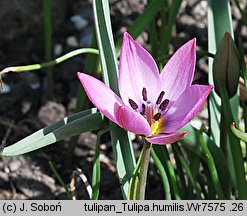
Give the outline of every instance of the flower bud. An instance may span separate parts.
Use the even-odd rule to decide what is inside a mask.
[[[227,31],[224,36],[221,40],[218,47],[214,60],[213,65],[213,76],[215,89],[216,93],[220,96],[221,89],[225,86],[226,89],[229,97],[230,98],[236,94],[239,81],[240,72],[239,57],[238,51],[233,40],[231,36]]]

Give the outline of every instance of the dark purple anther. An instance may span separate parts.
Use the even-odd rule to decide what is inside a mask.
[[[159,109],[162,111],[164,111],[167,107],[169,103],[169,101],[170,100],[166,99],[160,104]]]
[[[156,102],[157,106],[158,105],[160,104],[162,100],[164,95],[166,94],[164,93],[166,92],[162,91],[159,96]]]
[[[161,115],[161,113],[156,113],[153,117],[154,120],[157,121],[160,119]]]
[[[145,114],[146,106],[145,104],[142,104],[142,109],[141,114],[144,115]]]
[[[146,88],[143,88],[142,92],[143,100],[146,101],[147,101],[147,92]]]
[[[138,105],[131,99],[129,99],[129,103],[130,105],[133,109],[137,109],[138,107]]]

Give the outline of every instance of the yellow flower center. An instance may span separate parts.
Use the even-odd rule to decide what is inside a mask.
[[[152,130],[151,136],[152,136],[156,135],[160,133],[160,129],[164,121],[163,118],[159,118],[158,120],[153,119],[151,125],[150,124],[151,128],[151,132]],[[153,116],[157,116],[158,112],[159,114],[158,109],[155,109],[153,113]]]

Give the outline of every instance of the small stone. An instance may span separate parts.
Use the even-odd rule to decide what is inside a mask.
[[[46,125],[49,125],[64,118],[66,113],[65,107],[61,104],[50,101],[48,101],[45,105],[40,108],[38,115],[39,119]]]
[[[4,172],[0,172],[0,180],[1,178],[0,185],[1,185],[5,182],[9,182],[9,175],[8,174]]]
[[[81,16],[79,15],[75,15],[71,17],[70,20],[74,25],[76,29],[80,31],[81,30],[86,26],[88,25],[88,21]]]
[[[68,46],[73,47],[78,47],[79,45],[77,40],[75,36],[71,36],[67,38],[66,42]]]
[[[59,56],[62,55],[63,49],[63,48],[62,44],[55,44],[54,48],[54,52],[53,50],[55,56]]]
[[[0,94],[5,94],[9,93],[11,89],[9,85],[5,83],[2,83],[0,87]]]
[[[14,160],[9,161],[9,168],[11,172],[13,172],[17,170],[21,167],[21,161],[13,159]]]

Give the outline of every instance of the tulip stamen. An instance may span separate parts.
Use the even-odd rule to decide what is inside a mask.
[[[129,99],[129,103],[131,107],[135,110],[138,109],[138,105],[131,99]]]
[[[156,113],[153,117],[154,120],[157,121],[160,119],[161,115],[161,113],[157,112],[159,113]]]
[[[146,101],[147,101],[147,92],[146,88],[143,88],[142,91],[143,100]]]
[[[162,90],[161,92],[157,99],[156,104],[159,105],[162,101],[163,97],[165,94],[164,90],[163,92]]]
[[[143,102],[142,107],[142,109],[141,114],[144,115],[145,114],[146,106]]]
[[[164,111],[167,107],[169,103],[169,101],[170,100],[166,99],[160,104],[159,109],[162,111]]]

